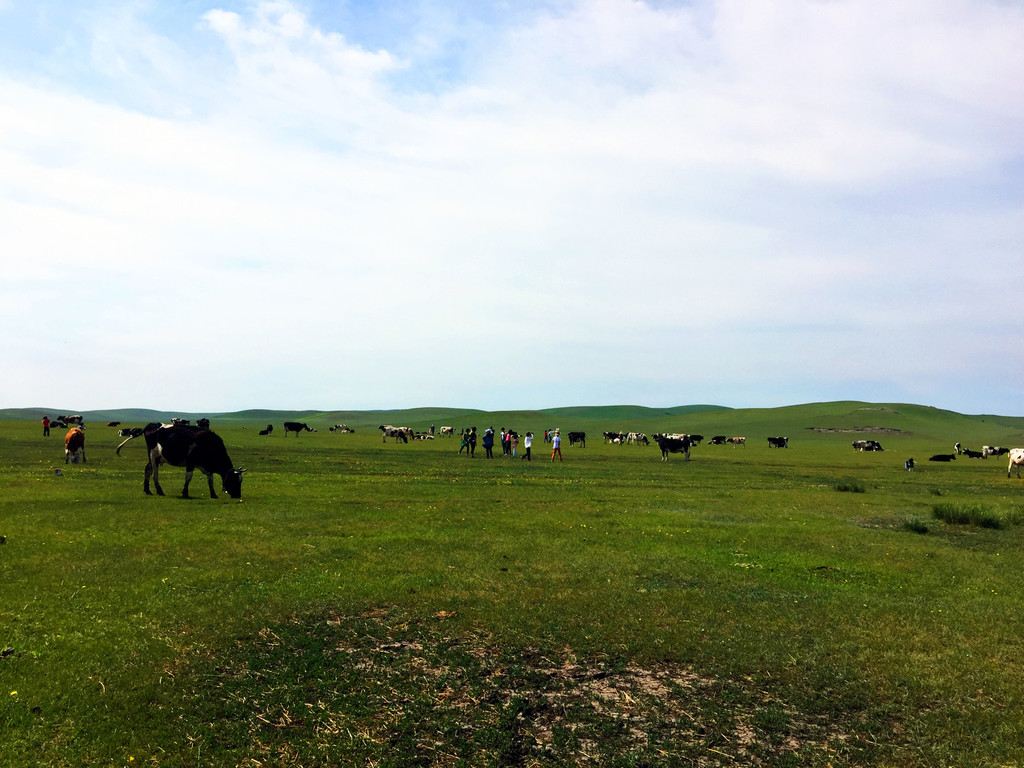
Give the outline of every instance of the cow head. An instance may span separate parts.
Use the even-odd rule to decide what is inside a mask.
[[[241,499],[241,488],[242,474],[247,470],[240,468],[235,468],[230,471],[222,475],[224,491],[232,498]]]

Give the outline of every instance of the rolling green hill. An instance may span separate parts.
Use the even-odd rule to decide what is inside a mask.
[[[215,422],[257,426],[298,419],[321,431],[334,424],[346,424],[356,429],[374,429],[380,424],[396,424],[424,431],[430,426],[479,427],[510,427],[520,431],[553,429],[586,431],[593,439],[605,431],[676,432],[740,435],[759,440],[769,435],[789,436],[791,441],[830,439],[847,433],[851,440],[868,434],[884,439],[900,436],[932,441],[949,448],[958,441],[968,445],[1024,443],[1024,418],[995,415],[967,415],[923,405],[837,401],[770,408],[736,409],[712,405],[697,405],[657,408],[632,405],[580,406],[535,410],[511,410],[491,411],[437,407],[385,410],[306,410],[254,409],[225,413],[187,413],[137,408],[82,411],[87,424],[104,424],[110,420],[133,426],[180,417],[194,420],[205,415]],[[0,409],[0,420],[38,421],[44,413],[52,416],[69,411],[49,408]]]

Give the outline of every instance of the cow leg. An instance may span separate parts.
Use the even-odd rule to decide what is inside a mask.
[[[152,495],[150,488],[150,477],[153,473],[153,465],[151,460],[145,467],[144,478],[144,491],[146,495]]]
[[[216,499],[217,497],[214,487],[213,473],[206,473],[206,477],[208,481],[208,484],[211,498]]]
[[[186,466],[185,480],[184,487],[182,493],[182,498],[189,498],[188,493],[188,489],[193,473],[194,469],[190,466]]]
[[[163,496],[164,494],[160,485],[158,477],[158,468],[161,462],[161,458],[158,456],[152,459],[146,470],[151,471],[154,486],[156,489],[157,495]]]
[[[65,464],[69,464],[69,452],[66,448],[65,455]],[[1008,478],[1009,476],[1009,471],[1008,473]]]

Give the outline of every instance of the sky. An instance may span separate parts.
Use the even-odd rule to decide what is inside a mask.
[[[836,400],[919,403],[963,412],[1024,416],[1024,348],[1019,320],[1024,242],[1024,4],[1011,0],[611,0],[177,1],[0,0],[0,407],[148,408],[212,413],[254,408],[336,410],[444,406],[501,410],[613,404],[767,407]]]

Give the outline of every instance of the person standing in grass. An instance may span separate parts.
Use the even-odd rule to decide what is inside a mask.
[[[524,442],[525,452],[521,458],[532,462],[531,455],[531,449],[533,436],[533,432],[527,431],[524,437]]]
[[[469,454],[470,458],[475,458],[475,450],[477,442],[477,429],[475,426],[471,428],[468,440],[469,448]]]
[[[493,458],[492,452],[494,441],[494,432],[492,427],[487,427],[483,436],[482,444],[485,449],[486,458]]]
[[[469,447],[469,429],[463,429],[461,436],[461,443],[459,451],[459,455],[461,455],[464,449],[466,450],[468,455]]]
[[[519,442],[518,435],[517,433],[514,433],[512,437],[511,444],[511,456],[514,457],[517,455],[517,450]]]
[[[554,461],[556,455],[561,463],[562,459],[560,429],[555,429],[551,439],[553,451],[552,449],[551,461]]]
[[[50,419],[45,414],[42,420],[43,436],[49,436],[50,432]]]

